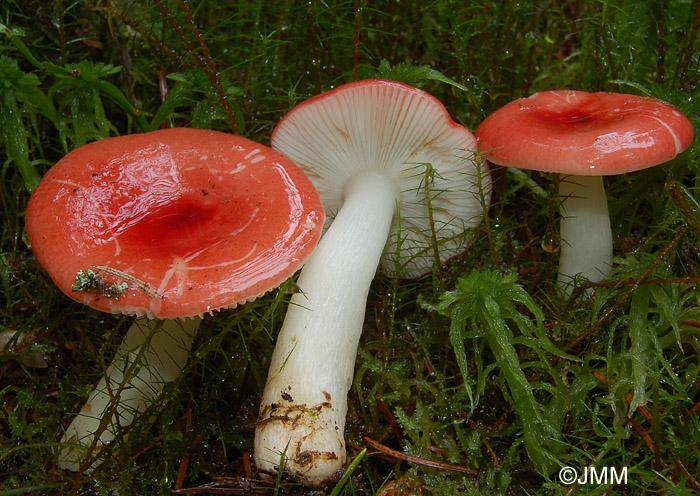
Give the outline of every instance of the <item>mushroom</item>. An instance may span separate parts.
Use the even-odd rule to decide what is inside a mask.
[[[61,467],[78,470],[85,455],[109,442],[160,394],[165,384],[177,378],[185,365],[201,315],[250,301],[281,284],[300,267],[318,242],[325,215],[316,190],[302,172],[288,159],[276,151],[239,136],[204,130],[177,128],[106,139],[74,149],[50,169],[30,198],[26,214],[26,231],[36,257],[59,288],[75,300],[102,311],[137,315],[112,363],[61,441],[68,444],[58,456]]]
[[[401,265],[401,276],[417,277],[441,262],[432,258],[438,248],[441,261],[464,251],[470,238],[468,230],[480,223],[490,190],[490,175],[475,154],[475,138],[468,130],[452,121],[442,103],[423,91],[393,81],[367,80],[346,84],[294,107],[275,128],[270,146],[291,158],[308,175],[318,189],[329,217],[334,217],[297,280],[300,291],[293,296],[274,351],[262,400],[255,435],[255,461],[261,471],[275,471],[284,453],[285,468],[313,486],[325,482],[344,467],[346,457],[344,435],[347,402],[369,289],[379,264],[388,272]]]
[[[480,148],[491,162],[498,165],[559,173],[560,221],[561,252],[557,285],[565,296],[572,294],[574,277],[582,276],[592,282],[600,282],[612,268],[612,234],[602,176],[626,173],[654,166],[670,160],[689,146],[693,138],[693,128],[689,120],[676,108],[658,99],[622,94],[559,90],[541,92],[509,103],[486,118],[476,131]]]

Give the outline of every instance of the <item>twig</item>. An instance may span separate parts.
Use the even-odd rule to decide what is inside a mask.
[[[639,414],[647,420],[653,423],[653,417],[649,410],[646,406],[640,405],[636,409]],[[603,373],[594,369],[591,373],[594,377],[607,386],[609,384],[608,377]],[[631,393],[627,393],[625,398],[629,405],[631,404],[634,398],[634,397]]]
[[[108,18],[108,23],[110,31],[114,40],[117,41],[112,29],[111,16],[114,15],[154,46],[161,54],[166,59],[170,58],[172,55],[168,50],[166,46],[159,41],[135,22],[129,18],[112,5],[112,1],[108,0],[106,7]]]
[[[379,410],[389,422],[392,432],[397,439],[402,439],[402,433],[398,423],[396,419],[389,409],[380,397],[377,396],[375,399],[376,404]]]
[[[422,458],[400,452],[387,447],[375,441],[368,437],[364,437],[365,441],[373,448],[384,454],[396,459],[419,465],[437,469],[469,474],[473,476],[478,476],[479,472],[464,466],[450,463],[436,461]]]
[[[427,164],[425,174],[425,191],[427,208],[431,232],[432,243],[435,261],[435,270],[437,273],[437,278],[440,286],[442,286],[444,278],[442,270],[442,264],[439,251],[439,247],[433,212],[430,185],[434,178],[434,170],[430,164]]]
[[[122,271],[106,266],[93,265],[92,268],[99,270],[133,284],[145,294],[153,298],[162,299],[163,295],[152,289],[148,283]]]
[[[258,495],[269,495],[274,488],[273,482],[268,481],[254,480],[246,478],[234,477],[214,477],[213,481],[196,487],[179,489],[174,490],[172,494],[210,494],[245,495],[247,496]]]
[[[685,88],[686,79],[689,65],[693,57],[694,50],[698,29],[700,25],[700,1],[694,0],[691,5],[692,19],[692,25],[689,30],[690,34],[690,38],[687,44],[686,49],[676,69],[676,73],[674,76],[674,86],[682,90]],[[678,75],[678,69],[681,69],[680,81],[678,85],[675,76]]]
[[[236,134],[240,134],[240,131],[223,88],[216,65],[211,56],[207,46],[201,36],[188,5],[187,0],[180,0],[181,7],[186,16],[191,29],[201,49],[202,57],[196,54],[197,50],[187,37],[181,27],[161,3],[158,3],[160,10],[167,18],[171,26],[185,44],[188,49],[195,57],[195,59],[199,64],[216,90],[222,105],[223,106],[232,129]]]
[[[495,467],[498,467],[500,465],[500,461],[497,455],[490,445],[488,441],[488,437],[486,437],[482,440],[485,446],[493,461]],[[484,432],[485,430],[470,418],[468,421],[470,425],[475,431]],[[488,430],[492,431],[494,428],[489,428]]]
[[[686,476],[688,481],[692,487],[694,487],[696,491],[700,491],[700,484],[693,476],[684,465],[679,458],[674,458],[674,462],[680,471]]]
[[[205,61],[208,68],[208,76],[215,88],[222,104],[225,110],[232,129],[235,133],[240,134],[238,126],[222,85],[216,65],[211,56],[207,46],[201,36],[190,9],[187,0],[180,0],[180,4],[187,17],[188,22],[193,33],[201,49]]]
[[[360,26],[362,9],[360,4],[360,0],[354,0],[354,18],[353,41],[353,81],[357,81],[359,77],[358,74],[359,50]]]
[[[624,424],[630,424],[635,432],[639,435],[644,443],[652,454],[655,454],[657,450],[655,449],[654,444],[649,434],[640,423],[628,417],[624,420]]]
[[[698,402],[681,418],[681,422],[685,424],[693,414],[695,414],[699,409],[700,411],[700,402]]]
[[[692,284],[696,284],[700,283],[700,277],[690,277],[686,278],[678,278],[656,279],[647,279],[642,281],[638,280],[611,281],[595,283],[588,283],[581,287],[585,288],[608,287],[617,287],[633,285],[640,285],[653,284],[657,285],[666,284],[681,284],[685,283]]]
[[[186,475],[190,456],[189,452],[185,452],[181,459],[178,471],[178,474],[175,485],[175,489],[181,489]],[[192,410],[188,409],[185,414],[186,424],[184,430],[185,434],[191,431],[192,414]]]

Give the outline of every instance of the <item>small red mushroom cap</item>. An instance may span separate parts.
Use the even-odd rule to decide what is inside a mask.
[[[499,165],[577,175],[612,175],[639,170],[669,161],[688,147],[694,136],[692,124],[678,109],[661,100],[625,94],[560,90],[539,92],[527,98],[522,98],[509,103],[489,116],[476,130],[481,150],[486,154],[489,161]]]
[[[286,280],[301,266],[318,242],[325,215],[316,189],[298,167],[280,153],[242,137],[214,131],[178,128],[102,140],[74,149],[50,169],[30,198],[26,214],[26,229],[34,253],[59,288],[74,299],[103,311],[166,318],[193,316],[252,300]],[[126,289],[121,295],[73,289],[77,273],[96,272],[106,285],[119,285]]]

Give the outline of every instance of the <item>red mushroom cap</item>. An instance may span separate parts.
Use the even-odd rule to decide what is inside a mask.
[[[212,131],[178,128],[106,139],[74,149],[50,169],[30,198],[26,214],[26,229],[34,253],[59,288],[74,299],[103,311],[166,318],[192,316],[249,301],[282,283],[301,266],[318,242],[324,219],[323,207],[313,185],[291,160],[269,148],[238,136]],[[106,284],[129,285],[122,296],[110,297],[102,292],[72,291],[77,273],[91,269],[100,275]]]
[[[600,92],[592,93],[580,91],[559,90],[541,92],[509,103],[489,116],[475,131],[481,146],[489,161],[499,165],[578,175],[612,175],[639,170],[671,160],[692,142],[694,132],[691,122],[675,107],[661,100],[631,95]]]

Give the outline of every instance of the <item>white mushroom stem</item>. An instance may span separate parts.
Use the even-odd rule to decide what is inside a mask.
[[[93,455],[118,435],[119,431],[132,423],[135,417],[144,412],[162,392],[164,386],[179,377],[187,361],[194,336],[201,320],[198,316],[193,319],[151,320],[140,316],[134,321],[126,335],[114,359],[107,369],[105,375],[90,394],[83,408],[66,430],[61,442],[65,444],[59,455],[59,464],[61,468],[78,471],[93,444]]]
[[[255,438],[255,457],[258,468],[268,472],[276,470],[283,454],[286,459],[285,469],[302,476],[309,484],[320,484],[344,468],[346,456],[344,432],[348,392],[352,382],[356,354],[363,323],[368,292],[389,235],[399,190],[392,180],[373,172],[365,172],[347,181],[343,189],[344,201],[340,210],[301,272],[298,283],[301,292],[293,296],[275,348],[263,396]]]
[[[559,186],[561,222],[560,227],[561,244],[558,286],[564,295],[570,296],[574,286],[573,281],[574,276],[581,276],[592,282],[598,282],[605,278],[612,268],[612,251],[613,243],[607,202],[602,176],[567,176],[560,179]]]

